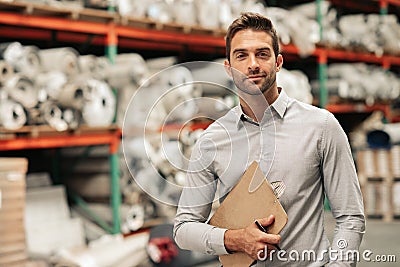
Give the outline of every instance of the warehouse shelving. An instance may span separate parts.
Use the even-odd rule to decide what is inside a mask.
[[[110,174],[111,196],[110,203],[113,215],[113,222],[111,228],[92,213],[91,216],[102,226],[111,233],[120,233],[120,220],[119,209],[121,202],[121,198],[119,182],[118,148],[119,148],[121,136],[121,130],[117,127],[82,127],[73,131],[58,132],[47,126],[42,127],[38,126],[26,126],[25,128],[17,131],[18,132],[2,129],[0,129],[0,151],[12,151],[32,149],[46,149],[70,147],[86,147],[102,145],[109,145]],[[79,205],[85,209],[85,202],[79,201]],[[73,197],[77,200],[81,200],[77,195]]]

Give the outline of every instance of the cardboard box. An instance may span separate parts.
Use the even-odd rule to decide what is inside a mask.
[[[27,260],[24,223],[24,216],[26,189],[26,174],[28,163],[25,158],[0,158],[0,266],[5,266],[9,267],[18,266],[24,266]]]

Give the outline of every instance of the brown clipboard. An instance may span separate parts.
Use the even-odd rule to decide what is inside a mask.
[[[215,226],[228,229],[238,229],[243,228],[249,225],[259,218],[267,217],[271,214],[275,216],[275,220],[273,224],[268,227],[268,233],[277,234],[283,229],[287,222],[288,218],[286,213],[279,201],[276,197],[272,188],[256,161],[254,161],[248,168],[242,176],[237,184],[233,188],[210,219],[209,224]],[[219,256],[220,261],[224,267],[249,267],[254,261],[251,257],[246,254],[241,252],[224,255]],[[252,182],[259,181],[259,185],[254,191],[250,190]]]

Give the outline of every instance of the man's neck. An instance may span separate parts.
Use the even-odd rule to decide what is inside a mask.
[[[261,121],[264,115],[265,110],[273,103],[275,102],[279,95],[279,90],[276,86],[267,90],[261,95],[240,94],[240,104],[243,112],[252,119],[257,122]]]

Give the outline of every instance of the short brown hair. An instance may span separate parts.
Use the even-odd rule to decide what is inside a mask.
[[[230,60],[231,42],[236,33],[242,30],[251,29],[257,31],[264,31],[272,37],[272,44],[275,55],[276,58],[279,53],[279,43],[278,36],[274,27],[270,19],[257,13],[249,12],[241,13],[241,16],[232,22],[227,31],[225,39],[226,45],[226,56],[229,62]]]

